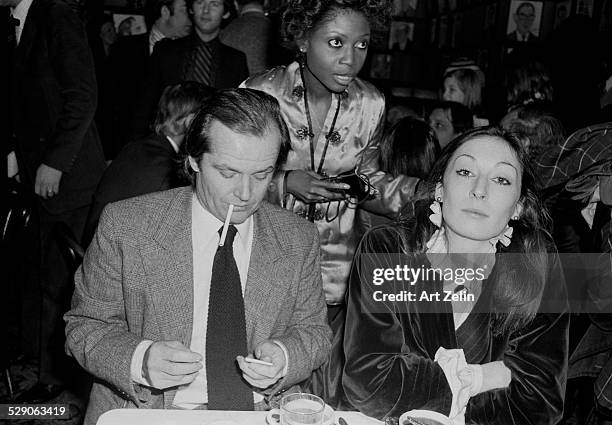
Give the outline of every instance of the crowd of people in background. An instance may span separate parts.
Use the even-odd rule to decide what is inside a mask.
[[[48,402],[71,383],[70,369],[86,370],[95,381],[85,422],[93,424],[101,413],[115,407],[271,408],[285,390],[300,388],[318,395],[335,408],[357,410],[382,420],[416,409],[440,412],[457,424],[594,424],[612,420],[612,333],[609,284],[612,280],[612,64],[587,15],[570,16],[548,37],[514,37],[503,75],[487,75],[475,61],[457,54],[439,76],[438,98],[414,105],[391,102],[363,75],[372,35],[388,25],[391,6],[387,0],[290,0],[282,11],[270,15],[260,0],[152,0],[146,3],[146,33],[131,36],[132,17],[118,23],[103,13],[88,18],[87,27],[62,0],[0,0],[9,42],[1,47],[12,65],[1,71],[5,82],[1,125],[10,187],[30,193],[33,229],[24,234],[18,248],[26,253],[14,265],[25,278],[19,322],[39,321],[38,338],[23,338],[17,351],[39,356],[39,384],[19,396],[19,402]],[[460,288],[476,298],[466,311],[457,304],[368,303],[377,289],[362,275],[361,260],[380,253],[408,255],[410,265],[437,264],[437,255],[459,254],[484,258],[490,270],[482,284]],[[163,284],[195,275],[181,291],[198,291],[195,277],[207,279],[213,300],[218,228],[226,220],[237,261],[224,274],[235,274],[243,319],[236,345],[273,365],[252,365],[236,352],[239,371],[250,386],[222,401],[211,396],[217,363],[207,357],[217,342],[208,333],[218,320],[235,320],[230,311],[214,313],[192,296],[170,300],[174,289]],[[585,290],[598,307],[582,313],[559,299],[575,299],[580,274],[557,253],[598,253],[598,275]],[[86,257],[76,276],[65,262],[55,234],[61,223],[82,246]],[[185,359],[174,381],[162,378],[168,371],[162,363],[175,355]],[[270,285],[266,267],[287,278],[286,294]],[[201,252],[185,230],[193,219],[193,238],[217,238]],[[189,315],[208,311],[209,323],[199,326]],[[192,253],[202,254],[213,271],[204,271]],[[267,315],[264,307],[275,300],[285,307]],[[439,291],[456,291],[445,279],[435,282]],[[148,300],[147,279],[160,289]],[[150,328],[157,320],[166,323],[160,334]],[[251,284],[268,294],[255,296]],[[151,305],[164,306],[162,317]],[[32,317],[31,305],[42,312]]]

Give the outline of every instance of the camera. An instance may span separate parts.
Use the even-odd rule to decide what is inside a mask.
[[[345,193],[352,197],[356,198],[360,202],[368,198],[370,194],[369,189],[369,183],[365,177],[357,174],[355,170],[351,170],[335,176],[326,177],[324,180],[336,183],[342,183],[347,184],[351,187],[348,189],[338,189],[339,192]]]

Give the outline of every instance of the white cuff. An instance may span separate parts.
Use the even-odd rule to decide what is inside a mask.
[[[495,361],[481,365],[483,376],[483,383],[480,392],[482,392],[497,389],[507,388],[511,381],[511,370],[501,361]]]
[[[19,173],[19,169],[16,157],[15,151],[11,151],[7,156],[7,175],[8,179],[13,177]]]
[[[468,364],[467,369],[471,370],[472,380],[470,387],[470,398],[480,393],[482,389],[483,383],[483,370],[481,364]]]
[[[132,381],[139,384],[147,386],[151,385],[142,375],[142,367],[144,356],[146,351],[153,343],[153,341],[148,340],[144,340],[139,343],[134,352],[131,361],[130,372]]]
[[[288,351],[287,349],[282,342],[276,340],[272,340],[272,342],[279,346],[282,350],[284,354],[285,358],[285,365],[282,373],[282,377],[286,376],[288,371],[288,367],[289,359]]]

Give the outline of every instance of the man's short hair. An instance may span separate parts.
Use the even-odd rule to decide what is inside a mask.
[[[173,136],[184,134],[187,130],[184,120],[188,115],[197,113],[206,100],[214,93],[214,89],[199,83],[190,81],[168,86],[164,89],[159,102],[155,121],[154,122],[154,130],[156,134]]]
[[[242,88],[217,91],[200,110],[192,122],[183,145],[184,151],[183,170],[191,182],[195,182],[194,172],[189,165],[188,157],[192,157],[199,162],[204,153],[210,152],[211,143],[209,137],[210,128],[213,121],[219,122],[234,132],[247,135],[262,137],[270,132],[274,127],[278,128],[281,140],[279,152],[275,166],[277,170],[281,168],[287,157],[290,147],[289,133],[285,122],[281,114],[278,102],[273,96],[258,90]]]
[[[230,13],[235,10],[232,0],[223,0],[222,2],[224,6],[224,14],[229,12]],[[186,0],[187,9],[190,16],[192,16],[193,4],[196,0]]]
[[[175,0],[150,0],[146,2],[145,15],[145,19],[147,27],[150,30],[152,26],[161,16],[161,10],[164,6],[168,8],[171,14],[174,14],[174,4]]]
[[[535,6],[530,2],[521,2],[523,3],[519,4],[517,8],[515,13],[517,14],[520,13],[521,9],[525,8],[526,7],[530,7],[535,14]]]
[[[263,6],[264,2],[264,0],[236,0],[236,4],[237,3],[239,7],[243,7],[248,4],[253,3],[255,3]]]

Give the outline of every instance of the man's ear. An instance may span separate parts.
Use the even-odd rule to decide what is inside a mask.
[[[196,159],[190,156],[189,155],[188,159],[190,166],[194,172],[198,173],[200,170],[198,165]]]
[[[226,11],[222,17],[223,20],[228,19],[230,17],[230,13],[228,10],[227,13]]]
[[[184,133],[186,133],[188,129],[196,115],[196,113],[191,113],[184,117],[182,121],[183,121],[184,129],[185,129]]]
[[[164,6],[161,7],[161,16],[163,20],[168,20],[171,14],[171,13],[168,7],[164,5]]]

